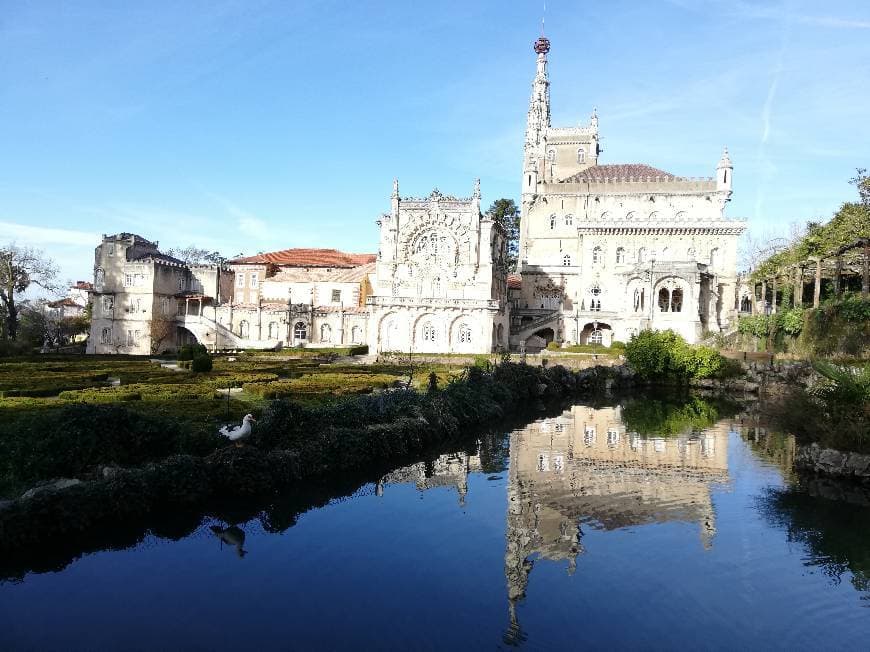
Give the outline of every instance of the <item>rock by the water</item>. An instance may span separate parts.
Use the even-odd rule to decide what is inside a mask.
[[[77,479],[62,478],[57,480],[31,488],[19,497],[23,500],[27,500],[42,493],[52,491],[59,491],[81,484],[82,480]]]

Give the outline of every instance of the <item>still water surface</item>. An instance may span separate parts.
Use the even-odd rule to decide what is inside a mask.
[[[640,648],[645,649],[866,649],[869,632],[870,511],[865,507],[811,497],[788,478],[791,446],[733,418],[699,430],[674,419],[660,419],[664,436],[638,435],[625,405],[600,408],[576,405],[514,431],[485,436],[462,449],[395,470],[343,497],[284,520],[271,513],[234,524],[207,518],[179,541],[148,535],[134,547],[86,554],[57,572],[33,573],[0,584],[0,648],[7,650],[196,649],[340,649],[391,650]]]

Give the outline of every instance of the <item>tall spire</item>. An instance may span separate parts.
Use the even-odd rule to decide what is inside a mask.
[[[526,149],[531,148],[540,144],[545,131],[550,125],[549,79],[547,69],[547,54],[550,49],[550,41],[543,35],[534,42],[534,50],[537,54],[536,74],[533,83],[527,120],[526,141]]]

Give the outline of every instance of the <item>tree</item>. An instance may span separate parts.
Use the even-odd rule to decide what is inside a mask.
[[[502,198],[493,202],[487,212],[498,223],[502,226],[507,236],[507,255],[506,264],[509,271],[517,271],[519,260],[520,216],[520,212],[513,199]]]
[[[176,322],[172,318],[164,316],[159,317],[155,316],[150,322],[151,355],[155,355],[159,353],[162,346],[166,341],[171,341],[175,334],[177,329]]]
[[[185,247],[175,247],[168,249],[165,253],[181,260],[188,265],[215,264],[223,263],[226,259],[220,252],[199,248],[194,245],[189,245]]]
[[[28,247],[18,247],[14,243],[0,247],[0,303],[5,314],[5,328],[4,337],[10,340],[16,340],[18,333],[19,313],[16,299],[33,284],[53,292],[57,290],[57,267],[54,261],[44,255],[42,251]]]
[[[865,168],[858,168],[856,171],[856,176],[850,180],[850,183],[856,186],[860,198],[860,202],[865,206],[870,207],[870,176]]]

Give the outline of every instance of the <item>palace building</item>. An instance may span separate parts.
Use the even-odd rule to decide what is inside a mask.
[[[747,224],[726,218],[724,209],[731,196],[733,168],[726,149],[718,163],[715,178],[683,178],[645,164],[602,164],[598,117],[594,110],[587,125],[576,127],[553,127],[550,120],[550,85],[547,67],[550,42],[542,36],[534,45],[537,60],[527,120],[523,157],[519,279],[511,278],[511,285],[519,288],[512,310],[511,344],[518,348],[538,349],[551,342],[609,345],[612,340],[626,341],[640,329],[673,329],[694,343],[706,333],[727,330],[735,320],[737,284],[736,263],[738,238]]]
[[[370,352],[485,353],[502,350],[536,351],[552,342],[608,345],[645,329],[673,329],[690,341],[733,328],[738,308],[737,239],[747,226],[724,215],[732,193],[733,167],[725,149],[712,178],[683,178],[645,164],[611,164],[600,162],[598,115],[594,111],[587,126],[554,128],[550,122],[549,41],[543,36],[534,43],[537,62],[527,120],[522,162],[520,260],[516,274],[507,274],[505,230],[490,216],[482,214],[479,181],[468,198],[446,196],[436,189],[423,198],[401,197],[395,180],[389,210],[378,219],[378,253],[350,254],[331,249],[286,249],[232,260],[220,265],[190,265],[160,252],[157,244],[129,232],[105,237],[95,253],[94,308],[88,352],[154,354],[195,340],[213,349],[368,345]]]

